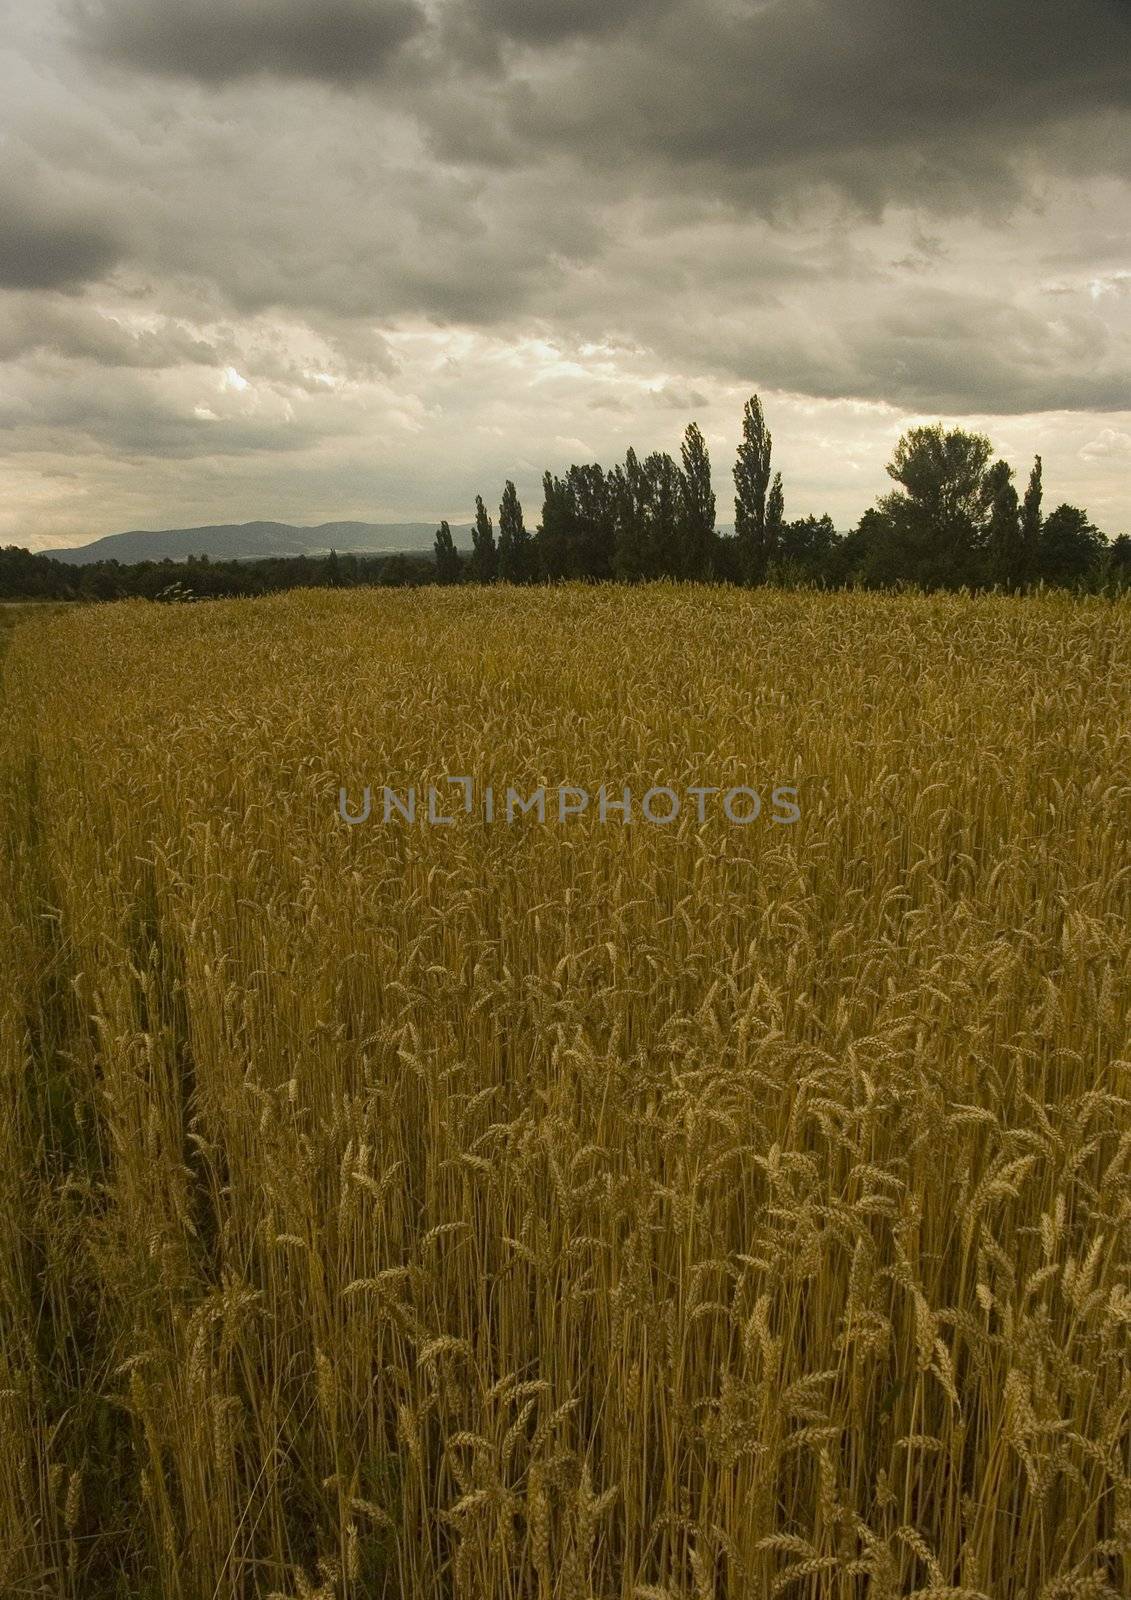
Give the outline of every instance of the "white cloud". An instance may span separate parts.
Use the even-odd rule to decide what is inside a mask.
[[[1102,430],[1097,436],[1082,447],[1078,453],[1081,459],[1088,461],[1094,461],[1114,458],[1131,459],[1131,434],[1109,427]]]

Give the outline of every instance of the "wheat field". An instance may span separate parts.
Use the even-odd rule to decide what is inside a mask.
[[[1064,1600],[1131,1593],[1131,1040],[1131,600],[796,593],[659,587],[321,592],[192,606],[103,605],[19,623],[3,657],[0,801],[0,1593],[7,1597],[640,1600]],[[500,786],[795,786],[801,820],[735,827],[715,808],[665,826],[577,817],[342,822],[339,789],[437,784],[453,773]]]

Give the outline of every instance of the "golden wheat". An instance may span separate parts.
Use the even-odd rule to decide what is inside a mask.
[[[1052,1600],[1131,1593],[1131,1100],[1131,601],[793,594],[663,586],[635,590],[316,592],[187,608],[101,605],[20,624],[3,660],[0,928],[0,1591],[3,1595],[554,1600],[818,1600]],[[796,786],[802,820],[743,827],[686,808],[675,825],[460,815],[452,826],[339,820],[339,787],[435,785],[455,772],[496,787]]]

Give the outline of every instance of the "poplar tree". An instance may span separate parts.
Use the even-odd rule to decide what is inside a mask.
[[[1020,534],[1020,580],[1023,585],[1034,582],[1037,578],[1040,554],[1042,523],[1042,457],[1036,455],[1021,509]]]
[[[462,569],[462,563],[458,552],[455,547],[449,524],[446,520],[440,522],[435,538],[436,581],[441,584],[451,584],[459,581]]]
[[[714,564],[715,523],[716,503],[711,481],[710,459],[705,440],[697,424],[693,422],[687,427],[681,449],[682,469],[681,489],[682,501],[682,550],[681,575],[694,579],[703,579],[712,576]]]
[[[575,526],[577,575],[602,581],[613,576],[616,532],[616,513],[613,484],[598,463],[571,466],[567,479],[571,508]]]
[[[535,536],[535,543],[545,575],[551,582],[575,576],[576,516],[571,487],[568,482],[546,470],[543,477],[543,503],[541,523]]]
[[[475,581],[486,584],[492,583],[496,580],[498,565],[498,554],[495,542],[493,524],[487,512],[482,496],[478,495],[476,499],[476,519],[472,534],[473,549],[470,564],[472,577]]]
[[[765,544],[767,571],[776,566],[780,559],[782,552],[784,521],[784,494],[781,473],[777,472],[774,476],[766,501]]]
[[[514,483],[508,479],[505,485],[499,512],[498,575],[502,581],[514,583],[530,582],[533,576],[533,548],[530,534],[525,528],[522,509]]]
[[[641,468],[645,497],[645,576],[650,578],[680,575],[680,557],[681,473],[673,458],[667,452],[653,452],[645,460]]]
[[[616,525],[614,566],[617,577],[629,581],[636,581],[648,576],[646,505],[646,495],[644,475],[635,449],[629,446],[624,467],[615,469],[613,479]]]
[[[766,515],[772,444],[759,397],[755,394],[747,401],[744,411],[742,436],[734,470],[735,494],[735,530],[746,582],[759,583],[765,580],[768,563],[766,543]]]
[[[1017,588],[1022,581],[1022,528],[1017,491],[1012,482],[1012,471],[1004,460],[998,460],[989,470],[987,477],[991,495],[987,540],[989,575],[992,582],[1010,590]]]

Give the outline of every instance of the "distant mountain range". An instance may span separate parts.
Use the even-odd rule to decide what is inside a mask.
[[[348,552],[371,554],[431,551],[438,523],[432,522],[373,524],[358,522],[331,522],[311,528],[274,522],[258,521],[240,525],[222,525],[159,531],[133,531],[108,535],[82,546],[54,548],[41,552],[65,563],[84,564],[115,559],[123,563],[166,559],[185,561],[190,556],[207,555],[211,560],[327,554],[332,548],[342,555]],[[452,533],[457,545],[470,546],[470,528],[454,528]]]

